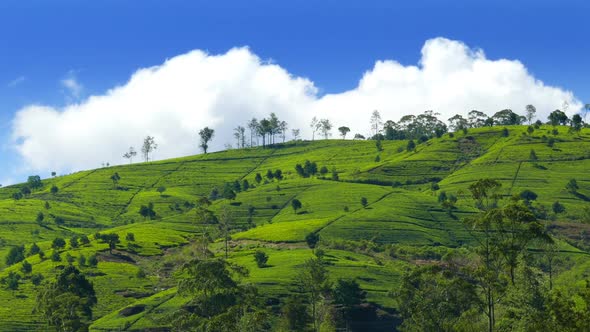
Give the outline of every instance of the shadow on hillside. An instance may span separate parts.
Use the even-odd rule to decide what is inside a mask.
[[[590,201],[590,198],[583,194],[578,192],[575,192],[574,194],[576,197],[581,199],[585,201]]]

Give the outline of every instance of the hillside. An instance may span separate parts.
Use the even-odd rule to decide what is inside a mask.
[[[546,210],[545,224],[560,241],[560,250],[573,264],[560,274],[557,283],[571,283],[590,273],[590,261],[587,257],[590,191],[590,128],[571,135],[566,127],[557,127],[559,134],[553,135],[551,126],[543,126],[529,134],[526,126],[508,126],[508,135],[499,127],[470,129],[467,133],[448,134],[417,144],[415,151],[407,151],[407,140],[383,141],[382,151],[377,150],[375,141],[331,140],[288,142],[269,148],[238,149],[155,162],[108,167],[44,179],[40,188],[18,200],[12,198],[25,184],[0,188],[0,256],[5,257],[13,246],[24,245],[27,253],[34,242],[50,257],[52,240],[60,236],[69,243],[60,251],[61,263],[34,255],[26,258],[34,271],[49,279],[58,273],[70,254],[76,266],[78,257],[98,255],[97,267],[80,267],[94,284],[98,299],[91,330],[138,330],[167,326],[166,317],[188,300],[176,295],[177,277],[174,270],[196,249],[195,240],[207,234],[215,234],[217,225],[200,223],[195,205],[200,197],[209,197],[215,187],[222,196],[224,184],[247,180],[251,188],[237,192],[236,199],[215,199],[210,208],[217,215],[227,206],[232,214],[229,260],[251,271],[245,281],[255,283],[270,306],[277,306],[285,295],[294,292],[293,280],[305,260],[313,256],[304,239],[310,233],[319,234],[326,257],[331,280],[340,277],[355,278],[368,293],[367,300],[386,312],[393,312],[398,305],[391,295],[408,269],[424,260],[439,258],[449,251],[471,246],[473,239],[462,221],[477,211],[469,195],[468,186],[479,179],[492,178],[501,181],[501,194],[508,198],[527,189],[536,193],[535,207]],[[17,290],[0,289],[0,301],[11,304],[0,307],[0,331],[43,330],[45,325],[37,314],[33,314],[38,286],[33,285],[29,276],[23,275]],[[306,160],[316,163],[318,170],[325,166],[326,173],[304,178],[294,170],[297,164],[304,164]],[[121,241],[111,255],[106,244],[95,238],[97,232],[118,233]],[[269,256],[268,267],[258,269],[252,255],[256,249],[263,249]],[[438,202],[441,192],[458,198],[451,212]],[[21,264],[8,266],[2,258],[0,278],[19,271]],[[152,203],[157,217],[151,220],[139,214],[140,208]],[[73,248],[68,239],[84,234],[90,242]],[[119,313],[123,308],[143,305],[141,312],[126,316]],[[219,257],[224,254],[223,241],[218,239],[210,247]],[[570,179],[576,179],[579,189],[573,193],[565,188]],[[265,175],[270,171],[282,170],[282,179],[270,179]],[[557,200],[566,210],[557,214],[551,210]],[[296,213],[291,205],[295,198],[303,204]],[[368,201],[365,207],[360,203],[363,197]],[[116,172],[121,180],[111,180]],[[258,172],[264,179],[256,182]]]

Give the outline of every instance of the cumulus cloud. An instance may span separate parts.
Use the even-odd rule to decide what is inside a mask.
[[[354,132],[369,133],[369,114],[377,108],[385,119],[398,120],[402,115],[422,113],[426,110],[436,110],[443,119],[475,109],[491,114],[506,107],[522,114],[526,104],[535,104],[541,119],[567,101],[572,114],[583,106],[570,91],[546,85],[532,76],[523,64],[515,60],[488,60],[482,50],[472,49],[459,41],[437,38],[426,41],[422,49],[422,55],[417,65],[405,66],[393,60],[377,61],[374,67],[365,73],[355,89],[321,96],[312,80],[291,75],[286,69],[268,61],[263,61],[247,48],[235,48],[224,54],[212,55],[197,50],[170,59],[158,66],[137,70],[126,84],[60,109],[44,105],[30,105],[18,111],[13,122],[12,134],[15,148],[32,169],[72,170],[99,166],[102,162],[119,163],[123,161],[121,156],[130,145],[138,150],[145,135],[155,136],[158,146],[154,158],[160,159],[197,153],[197,130],[207,125],[217,131],[211,148],[220,149],[224,144],[233,142],[231,129],[253,117],[263,117],[274,111],[293,128],[301,128],[304,136],[309,134],[308,121],[314,116],[330,118],[335,126],[346,125]]]

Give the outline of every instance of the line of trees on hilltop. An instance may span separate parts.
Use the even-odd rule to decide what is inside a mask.
[[[392,120],[383,120],[379,111],[373,111],[369,120],[371,131],[368,137],[359,133],[354,134],[353,139],[395,140],[418,139],[422,141],[435,137],[440,137],[447,132],[464,131],[473,128],[529,124],[538,126],[546,124],[554,126],[561,125],[569,125],[574,132],[588,126],[585,119],[590,111],[590,104],[586,104],[580,114],[575,114],[570,118],[566,115],[568,104],[564,102],[563,111],[558,109],[550,113],[545,123],[539,120],[533,123],[537,111],[534,105],[526,105],[523,116],[510,109],[503,109],[490,116],[483,112],[476,110],[469,111],[466,115],[456,114],[445,121],[439,118],[440,114],[430,109],[419,115],[404,115],[396,122]],[[267,117],[260,119],[254,117],[245,124],[236,126],[233,130],[233,137],[236,141],[236,147],[241,148],[272,145],[286,142],[289,128],[289,124],[273,112]],[[311,140],[315,140],[316,134],[320,134],[325,139],[329,139],[332,135],[332,130],[335,126],[330,119],[313,117],[310,122]],[[214,128],[205,127],[198,132],[200,141],[198,145],[201,150],[206,153],[215,134]],[[144,161],[149,161],[151,155],[158,147],[153,136],[148,135],[144,140],[141,150]],[[337,128],[340,137],[344,140],[351,131],[350,127],[344,125]],[[128,151],[122,156],[131,162],[137,153],[134,147],[130,147]],[[294,127],[291,131],[291,138],[294,142],[300,139],[300,129]]]

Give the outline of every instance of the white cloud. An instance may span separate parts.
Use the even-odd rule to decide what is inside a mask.
[[[417,114],[429,109],[441,112],[441,118],[446,119],[454,114],[476,109],[492,114],[500,109],[509,108],[522,113],[526,104],[533,103],[537,108],[539,117],[544,120],[548,113],[568,101],[570,114],[581,108],[581,103],[569,91],[545,85],[532,76],[520,62],[511,60],[488,60],[482,50],[472,50],[461,42],[438,38],[426,41],[418,66],[404,66],[392,60],[377,61],[373,69],[366,72],[355,90],[321,96],[311,80],[291,75],[277,64],[263,61],[246,48],[235,48],[222,55],[210,55],[200,51],[193,51],[173,58],[158,66],[138,70],[126,84],[61,109],[40,105],[31,105],[19,110],[14,120],[12,135],[16,149],[32,169],[47,169],[65,171],[99,166],[102,162],[123,163],[121,156],[130,145],[139,150],[143,137],[153,135],[159,145],[154,157],[159,159],[197,153],[197,130],[208,125],[217,131],[211,148],[219,149],[226,143],[233,143],[231,129],[253,117],[263,117],[274,111],[293,128],[301,128],[304,135],[309,136],[308,123],[312,116],[329,117],[336,126],[347,125],[355,132],[368,133],[370,113],[377,108],[385,119],[397,120],[404,114]]]
[[[9,82],[8,81],[7,87],[14,87],[22,83],[26,80],[25,76],[19,76],[13,80]]]
[[[66,77],[60,81],[61,85],[65,88],[66,100],[70,103],[79,99],[84,88],[82,84],[78,82],[75,71],[70,71]]]

